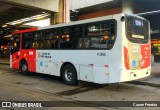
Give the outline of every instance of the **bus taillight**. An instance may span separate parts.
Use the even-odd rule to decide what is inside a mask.
[[[131,69],[130,68],[129,63],[129,59],[128,50],[124,45],[124,64],[127,70]]]

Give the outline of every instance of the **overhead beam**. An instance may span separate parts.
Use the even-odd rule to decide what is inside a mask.
[[[1,2],[15,5],[20,6],[27,7],[31,7],[38,8],[54,12],[58,12],[59,11],[59,7],[58,3],[59,5],[59,0],[0,0]]]
[[[15,16],[13,17],[11,17],[6,15],[2,15],[1,14],[0,19],[2,19],[2,22],[1,20],[0,25],[2,25],[8,22],[14,21],[20,19],[32,16],[37,14],[37,12],[33,12],[29,11],[20,10],[19,13],[18,13],[11,14]]]
[[[0,12],[4,11],[13,7],[12,5],[5,4],[4,6],[3,3],[0,7]]]

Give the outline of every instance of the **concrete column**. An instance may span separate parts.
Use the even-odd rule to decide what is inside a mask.
[[[133,4],[132,0],[122,0],[122,12],[125,13],[132,13],[133,14],[134,13]]]
[[[65,23],[70,22],[70,0],[65,0],[64,7],[65,9],[66,7],[64,15],[65,19]]]
[[[52,23],[58,24],[63,23],[63,0],[59,0],[59,5],[58,3],[59,7],[59,12],[55,13],[54,16],[52,14],[51,21],[52,19],[51,23]],[[52,21],[55,20],[54,22]],[[51,24],[53,25],[55,24]]]
[[[50,24],[53,25],[57,24],[56,23],[56,14],[51,14],[50,20]]]
[[[53,15],[52,15],[51,19],[51,23],[52,25],[57,24],[70,22],[70,0],[59,0],[59,12],[58,12]]]

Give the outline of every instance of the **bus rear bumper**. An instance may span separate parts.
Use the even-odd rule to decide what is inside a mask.
[[[151,70],[149,67],[148,69],[134,70],[121,70],[120,75],[120,82],[130,81],[139,79],[144,78],[150,76],[151,72]]]

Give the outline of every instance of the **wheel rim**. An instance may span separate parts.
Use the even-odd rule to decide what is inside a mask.
[[[27,65],[25,64],[22,65],[22,69],[23,73],[25,71],[27,71]]]
[[[65,79],[68,81],[72,81],[73,79],[73,74],[70,69],[67,69],[65,72]]]

